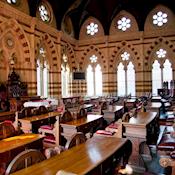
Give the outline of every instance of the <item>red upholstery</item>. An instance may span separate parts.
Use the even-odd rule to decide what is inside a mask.
[[[55,137],[52,135],[48,135],[44,138],[44,142],[55,143]]]
[[[107,135],[113,136],[112,135],[114,134],[112,132],[103,130],[100,130],[96,131],[96,134]]]
[[[14,123],[10,120],[5,120],[4,122],[9,124],[13,124]]]
[[[107,127],[111,128],[116,129],[119,127],[119,124],[113,123],[112,123]]]
[[[53,126],[47,125],[43,125],[39,127],[42,129],[46,129],[51,130],[53,129]]]

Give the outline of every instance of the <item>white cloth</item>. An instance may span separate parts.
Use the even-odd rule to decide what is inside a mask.
[[[26,102],[22,105],[25,107],[38,107],[43,106],[47,107],[52,106],[57,106],[58,104],[58,100],[54,99],[47,99],[45,100],[31,101]]]

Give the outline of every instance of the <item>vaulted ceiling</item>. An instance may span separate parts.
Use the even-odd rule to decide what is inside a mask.
[[[80,29],[83,23],[87,18],[91,16],[97,18],[101,23],[104,29],[105,35],[109,34],[109,28],[112,21],[115,16],[122,10],[124,10],[130,13],[135,17],[139,27],[139,31],[143,31],[145,20],[147,16],[152,9],[156,7],[156,5],[160,4],[164,5],[170,9],[175,12],[175,4],[174,0],[48,0],[51,5],[54,12],[54,14],[56,18],[57,26],[58,30],[61,30],[61,24],[65,16],[69,16],[72,22],[74,30],[75,36],[75,38],[78,38]],[[37,7],[41,0],[27,0],[29,1],[30,11],[31,16],[35,16]]]

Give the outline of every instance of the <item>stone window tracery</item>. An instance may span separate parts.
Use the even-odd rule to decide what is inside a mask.
[[[92,36],[96,34],[98,31],[98,24],[91,22],[88,26],[87,24],[86,30],[87,28],[87,34]]]
[[[153,24],[158,26],[159,27],[160,27],[167,23],[168,21],[168,15],[167,14],[162,12],[163,11],[161,11],[157,12],[157,13],[153,15]]]
[[[125,31],[131,27],[131,20],[129,18],[123,17],[119,20],[118,19],[117,25],[119,26],[117,26],[119,30]]]
[[[50,13],[49,9],[45,3],[41,3],[38,8],[40,17],[42,21],[47,22],[49,22],[51,17],[50,14]]]

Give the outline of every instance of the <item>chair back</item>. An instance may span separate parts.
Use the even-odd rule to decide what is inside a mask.
[[[33,107],[25,107],[19,112],[18,116],[19,120],[21,118],[29,117],[32,116],[32,111]]]
[[[43,114],[48,113],[48,109],[44,106],[40,106],[39,109],[40,114]]]
[[[12,123],[4,121],[5,122],[0,123],[0,140],[3,139],[14,136],[15,134],[16,136],[16,132],[14,127]]]
[[[83,108],[82,107],[79,111],[78,116],[78,118],[87,117],[87,110]]]
[[[71,138],[71,139],[66,142],[65,149],[69,149],[73,147],[74,146],[78,145],[85,142],[86,140],[86,139],[85,135],[81,132],[78,132],[74,134]]]
[[[68,122],[73,120],[73,117],[70,111],[66,110],[63,114],[60,121],[63,122]]]
[[[39,151],[34,149],[29,149],[24,151],[19,154],[11,161],[6,170],[5,175],[8,175],[24,168],[26,168],[36,163],[38,163],[44,160],[45,160],[45,158],[43,154]]]

